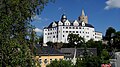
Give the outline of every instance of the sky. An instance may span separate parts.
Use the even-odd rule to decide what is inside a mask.
[[[55,0],[55,2],[53,3],[51,2],[46,5],[40,15],[36,15],[34,18],[33,22],[30,23],[37,28],[35,30],[39,36],[40,35],[44,32],[42,31],[44,27],[48,26],[51,22],[55,21],[59,21],[61,18],[62,14],[65,14],[69,20],[77,20],[78,18],[81,14],[82,9],[84,9],[85,13],[88,17],[88,23],[93,25],[95,28],[95,30],[103,33],[104,36],[107,28],[108,30],[108,27],[112,27],[116,29],[118,31],[120,31],[120,0]]]

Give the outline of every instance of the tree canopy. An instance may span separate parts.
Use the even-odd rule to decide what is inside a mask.
[[[33,41],[35,39],[31,39],[30,37],[32,33],[35,34],[32,32],[34,27],[30,25],[30,22],[35,15],[41,13],[41,12],[46,4],[51,1],[53,0],[0,0],[0,44],[2,56],[2,66],[13,67],[31,67],[35,66],[35,65],[32,59],[33,53],[32,53],[30,48],[29,48],[31,44],[33,45],[33,43],[30,43],[28,42],[31,40]],[[28,39],[26,38],[28,37],[30,38],[30,40]],[[34,36],[33,34],[33,37],[31,38],[35,37]]]
[[[76,46],[77,47],[81,47],[85,41],[83,40],[85,39],[76,34],[69,34],[67,38],[70,45],[68,46],[71,47],[75,47]]]
[[[116,30],[112,27],[108,27],[107,31],[106,29],[105,39],[109,41],[111,38],[111,34],[116,32]]]
[[[55,60],[53,61],[48,65],[45,67],[73,67],[72,62],[71,61],[61,60],[59,61]]]

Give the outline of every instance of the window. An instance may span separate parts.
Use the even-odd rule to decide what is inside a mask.
[[[59,60],[62,61],[61,57]]]
[[[54,32],[53,33],[54,35]]]
[[[68,32],[71,33],[71,31]]]
[[[80,32],[81,34],[81,31]]]
[[[81,29],[81,27],[78,28]]]
[[[64,38],[64,35],[63,36]]]
[[[83,31],[83,33],[84,33],[84,32]]]
[[[75,32],[78,33],[78,31]]]
[[[68,33],[68,31],[65,32]]]
[[[63,28],[64,30],[64,27]]]
[[[89,38],[89,36],[86,37]]]
[[[50,59],[50,64],[52,61],[52,59]]]
[[[71,29],[71,27],[68,28]]]
[[[78,29],[78,27],[75,28]]]
[[[57,59],[54,60],[57,61]]]
[[[47,60],[46,58],[44,61],[44,62],[46,65],[48,61]]]
[[[74,30],[74,27],[73,28]]]
[[[65,28],[68,29],[68,27]]]
[[[64,34],[64,31],[63,32]]]
[[[75,33],[75,31],[72,32]]]
[[[41,64],[42,63],[42,59],[39,59],[39,63]]]
[[[55,36],[52,37],[55,38]]]
[[[44,34],[47,35],[47,33]]]

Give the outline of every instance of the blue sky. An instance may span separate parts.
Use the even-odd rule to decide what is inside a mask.
[[[88,17],[88,23],[93,25],[95,28],[95,30],[103,33],[104,36],[105,33],[107,28],[111,26],[112,27],[116,29],[117,31],[119,30],[120,32],[120,0],[55,0],[55,3],[48,3],[43,10],[41,14],[42,15],[38,15],[34,17],[34,21],[30,23],[36,27],[36,32],[40,32],[36,34],[41,35],[42,31],[44,27],[49,25],[51,22],[60,20],[62,14],[65,14],[69,20],[77,20],[78,18],[81,14],[81,10],[84,9],[85,13]]]

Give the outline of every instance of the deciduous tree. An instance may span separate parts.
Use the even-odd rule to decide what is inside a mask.
[[[29,36],[30,32],[28,32],[28,29],[31,29],[30,21],[32,20],[32,17],[41,12],[44,7],[49,1],[50,0],[0,0],[0,41],[2,56],[2,66],[5,67],[30,67],[34,66],[34,62],[32,60],[31,50],[29,49],[30,43],[29,45],[26,39],[27,36]]]

